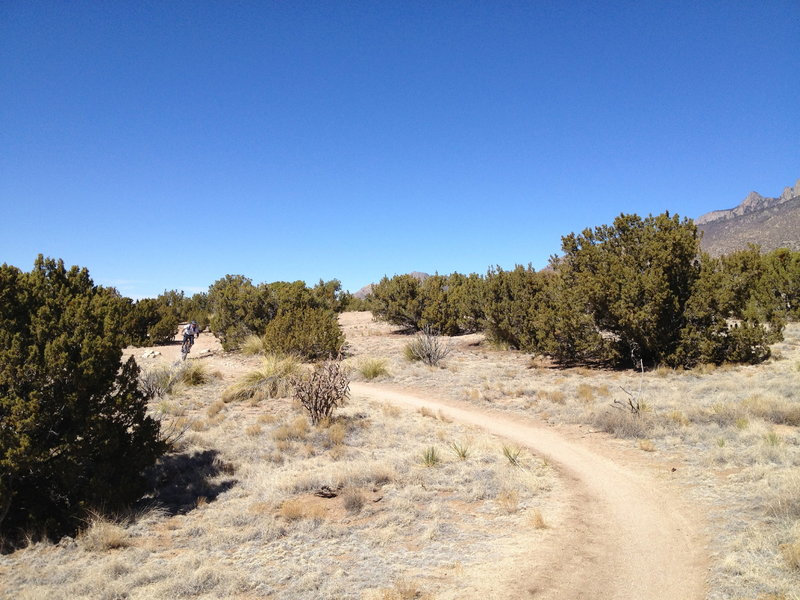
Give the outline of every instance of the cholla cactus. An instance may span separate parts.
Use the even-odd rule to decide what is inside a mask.
[[[331,416],[335,407],[342,406],[349,396],[349,375],[340,360],[330,360],[321,363],[308,375],[294,380],[295,396],[309,412],[314,425]]]

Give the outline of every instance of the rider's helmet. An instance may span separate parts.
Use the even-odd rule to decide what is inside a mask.
[[[197,325],[197,322],[196,321],[192,321],[191,324],[193,325]]]

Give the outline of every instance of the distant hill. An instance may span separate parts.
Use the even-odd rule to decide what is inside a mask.
[[[793,187],[786,187],[780,197],[768,198],[752,191],[739,205],[731,209],[713,211],[697,218],[695,222],[704,233],[701,245],[702,249],[716,256],[745,248],[750,243],[759,245],[766,252],[783,246],[800,252],[800,179]]]
[[[361,299],[363,299],[370,295],[375,284],[374,283],[366,285],[353,294],[354,297]],[[421,282],[430,277],[428,273],[414,271],[407,274],[417,279]]]

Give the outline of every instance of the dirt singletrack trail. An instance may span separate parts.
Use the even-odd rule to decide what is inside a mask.
[[[564,524],[547,543],[531,549],[525,572],[519,573],[515,598],[611,600],[691,600],[704,598],[706,589],[707,551],[702,529],[691,506],[681,499],[666,476],[660,477],[650,469],[638,467],[630,461],[615,461],[593,447],[598,444],[555,431],[550,427],[532,419],[466,404],[427,397],[414,392],[371,384],[352,382],[351,394],[414,409],[425,407],[461,423],[473,425],[525,447],[544,458],[560,472],[569,493]]]

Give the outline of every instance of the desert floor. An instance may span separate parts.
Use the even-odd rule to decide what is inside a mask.
[[[82,534],[55,544],[37,543],[0,558],[0,596],[11,598],[718,598],[798,599],[800,594],[800,327],[792,325],[768,362],[762,365],[645,372],[560,369],[537,357],[490,348],[479,334],[449,339],[450,353],[438,368],[407,361],[402,350],[411,339],[361,312],[341,315],[352,374],[351,399],[330,422],[315,428],[291,398],[222,401],[224,390],[261,365],[262,357],[223,352],[212,335],[201,335],[187,363],[202,375],[153,401],[152,410],[180,439],[152,476],[152,493],[131,514],[90,518]],[[181,370],[178,345],[130,350],[145,371]],[[612,404],[632,396],[641,401],[641,415]],[[368,379],[366,364],[382,363],[384,374]]]

